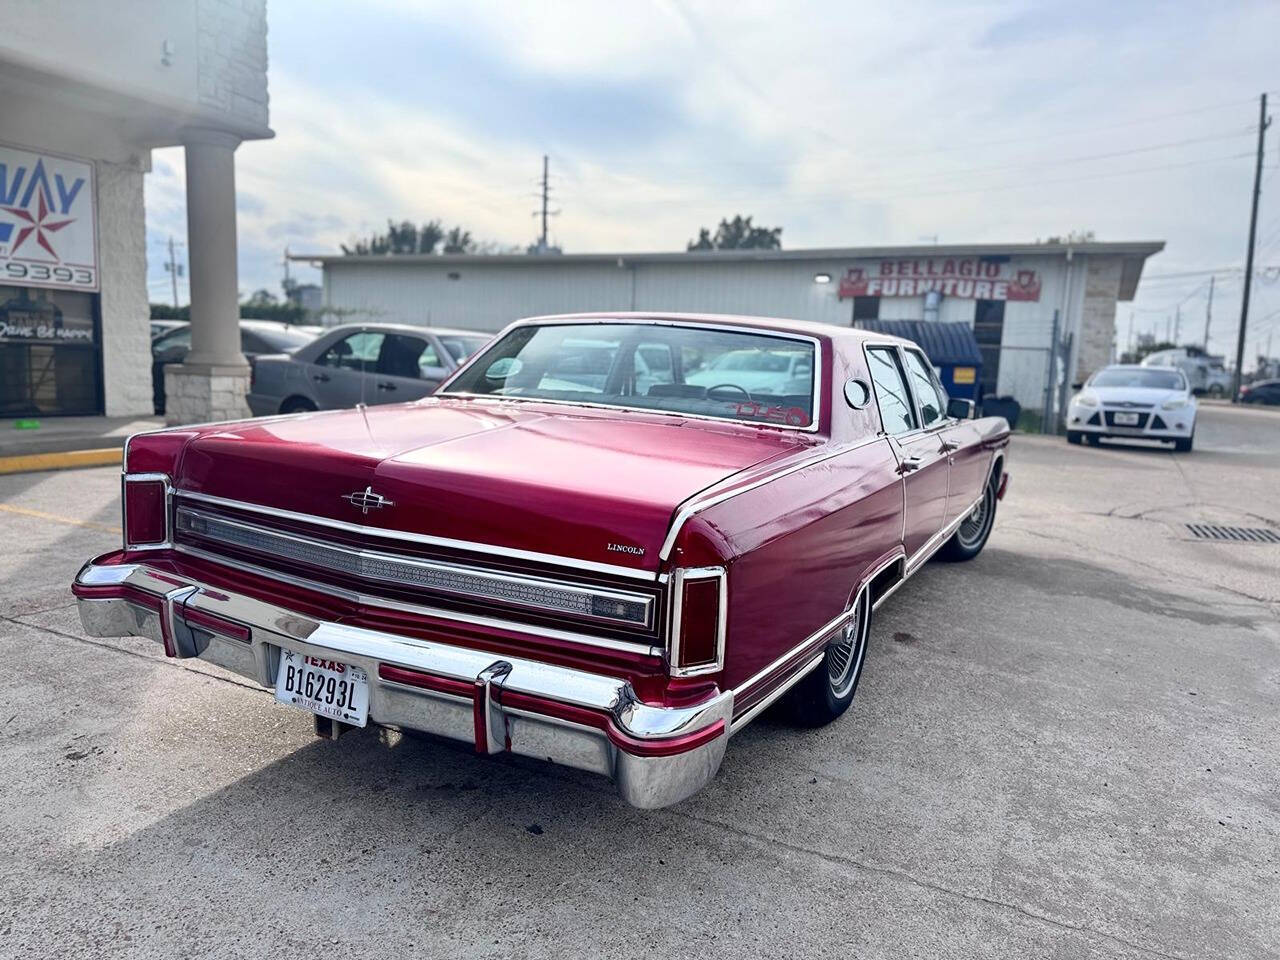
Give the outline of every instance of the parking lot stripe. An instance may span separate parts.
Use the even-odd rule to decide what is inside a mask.
[[[42,511],[0,504],[0,511],[28,517],[99,530],[106,532],[121,533],[121,527],[113,525],[63,516]]]
[[[122,454],[121,447],[110,448],[0,457],[0,474],[19,473],[91,467],[106,466],[120,463]]]

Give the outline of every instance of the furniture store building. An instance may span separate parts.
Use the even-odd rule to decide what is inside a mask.
[[[1023,405],[1038,409],[1050,379],[1050,351],[1056,329],[1059,344],[1057,380],[1071,382],[1112,361],[1117,303],[1133,299],[1146,259],[1163,249],[1163,242],[1024,244],[921,246],[766,251],[752,250],[657,254],[344,256],[294,256],[323,268],[325,305],[331,318],[379,320],[495,331],[517,318],[533,315],[596,310],[704,312],[788,317],[846,326],[869,320],[917,320],[962,323],[971,326],[982,355],[981,392],[1013,396]]]

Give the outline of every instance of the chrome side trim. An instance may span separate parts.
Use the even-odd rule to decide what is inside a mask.
[[[965,517],[975,509],[981,502],[984,497],[980,496],[969,505],[944,527],[935,534],[907,560],[904,579],[909,576],[925,562],[939,549],[944,545],[948,537],[953,534]]]
[[[719,485],[732,482],[735,477],[730,477],[696,494],[679,506],[659,553],[660,560],[669,559],[677,538],[684,524],[699,512],[719,504],[738,495],[748,492],[774,480],[783,478],[806,468],[874,443],[886,441],[884,437],[877,435],[831,450],[827,450],[775,471],[741,486],[715,493],[710,493]]]
[[[735,699],[740,698],[748,691],[771,673],[799,654],[805,649],[841,627],[851,614],[853,610],[844,611],[784,653],[744,682],[733,688]]]
[[[318,582],[215,554],[184,544],[177,544],[173,549],[178,552],[260,577],[267,581],[276,580],[324,594],[334,595],[351,602],[492,629],[498,629],[587,646],[660,658],[666,653],[662,647],[584,634],[553,628],[407,603],[357,592]]]
[[[135,552],[171,549],[173,542],[173,497],[174,491],[169,474],[155,472],[133,473],[124,473],[122,467],[121,487],[122,544],[125,550]],[[128,499],[126,495],[126,485],[130,482],[161,482],[164,487],[165,535],[163,541],[154,543],[132,544],[128,542]]]
[[[445,538],[369,526],[235,500],[178,488],[174,492],[179,499],[190,499],[225,507],[344,531],[348,533],[502,557],[563,566],[602,574],[646,580],[655,580],[655,574],[650,571],[483,543]]]
[[[747,725],[766,709],[772,705],[825,660],[826,650],[824,649],[816,654],[784,682],[780,684],[758,703],[738,717],[734,719],[730,726],[730,735],[734,734]]]
[[[235,520],[184,506],[177,509],[174,521],[181,533],[280,558],[297,560],[357,579],[444,593],[593,621],[602,621],[645,630],[653,629],[655,598],[650,595],[582,585],[554,579],[497,572],[466,565],[361,549]],[[502,596],[497,589],[501,584],[526,591],[551,590],[586,604],[586,610],[555,606],[520,596]],[[643,621],[590,611],[593,597],[637,605],[643,609]],[[267,543],[246,543],[235,538],[236,532]],[[414,578],[415,573],[423,578],[435,575],[445,582],[426,582]],[[191,519],[204,525],[205,530],[191,529]],[[231,528],[220,535],[216,528]]]
[[[671,579],[670,602],[671,613],[669,633],[670,656],[669,667],[672,676],[687,677],[719,672],[724,668],[727,616],[727,574],[723,566],[692,568],[678,568]],[[683,610],[683,589],[685,581],[712,579],[718,580],[718,610],[714,659],[708,663],[684,667],[679,666],[680,650],[680,638]]]

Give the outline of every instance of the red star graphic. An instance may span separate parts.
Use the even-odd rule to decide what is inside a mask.
[[[18,207],[6,207],[0,208],[30,224],[20,229],[11,249],[11,253],[15,253],[29,235],[35,234],[37,243],[60,263],[60,258],[54,250],[45,234],[54,233],[74,222],[74,218],[53,222],[48,220],[49,210],[46,204],[44,190],[38,190],[38,216],[33,218],[28,210]]]

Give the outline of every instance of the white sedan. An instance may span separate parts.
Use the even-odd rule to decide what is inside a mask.
[[[1113,365],[1096,372],[1070,401],[1067,413],[1067,440],[1078,445],[1085,438],[1095,446],[1102,437],[1148,439],[1172,442],[1178,451],[1190,451],[1193,444],[1197,407],[1186,377],[1180,369],[1124,365]]]

